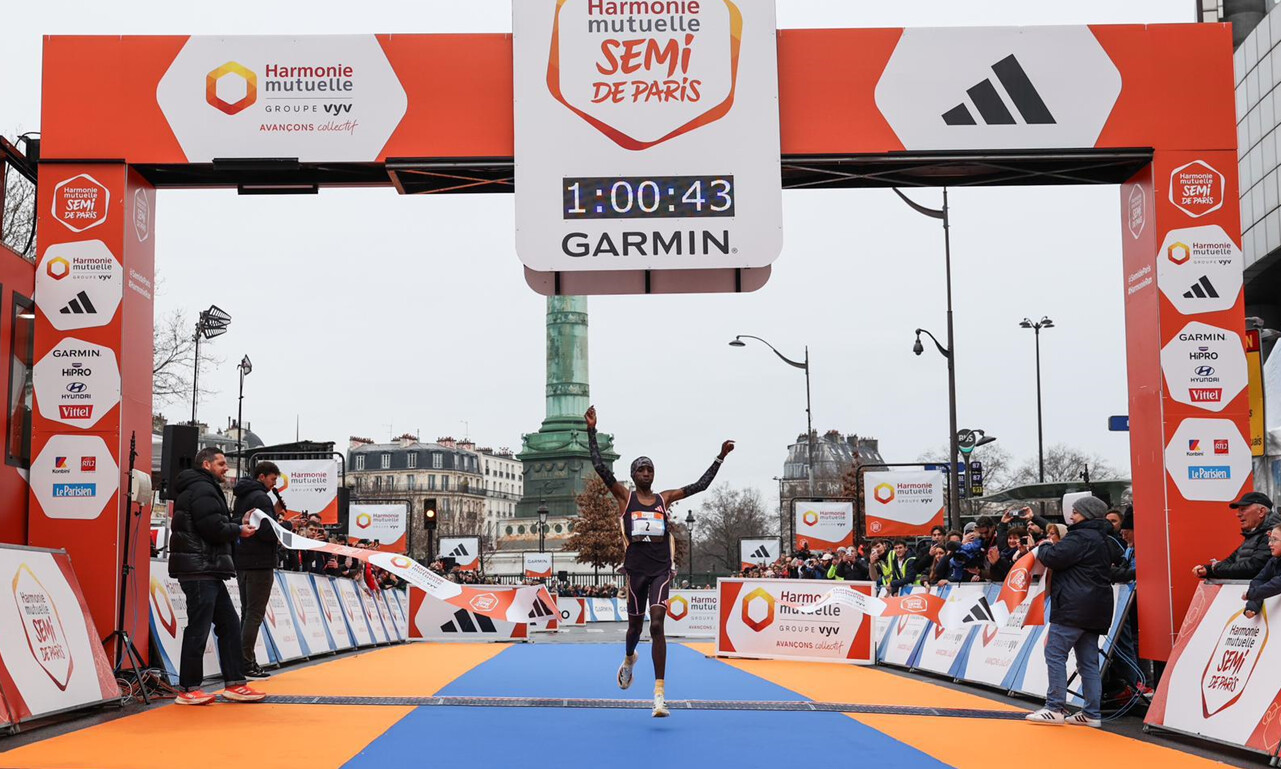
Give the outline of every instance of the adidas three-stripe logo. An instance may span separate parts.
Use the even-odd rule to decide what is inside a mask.
[[[1025,123],[1031,125],[1053,125],[1056,121],[1016,57],[1012,54],[992,65],[992,70]],[[1017,125],[1017,121],[1008,109],[991,79],[987,78],[966,91],[986,125]],[[941,115],[948,126],[977,125],[976,121],[966,104],[962,102]]]
[[[97,312],[89,297],[85,291],[80,291],[71,301],[60,310],[60,314],[96,314]]]
[[[1183,294],[1183,298],[1219,298],[1219,294],[1207,276],[1203,275],[1197,282],[1193,284],[1189,290]]]
[[[771,556],[766,546],[762,545],[755,550],[752,554],[752,558],[767,558]]]
[[[497,631],[491,619],[483,615],[470,613],[462,608],[454,613],[454,619],[440,626],[441,631],[445,633],[474,633],[478,632],[485,633],[493,633]]]
[[[970,611],[962,620],[963,623],[995,623],[995,617],[985,596],[980,596],[977,603],[972,607]]]
[[[465,545],[460,543],[449,553],[447,557],[469,556],[470,554]]]
[[[551,616],[554,612],[545,605],[541,599],[536,599],[534,603],[533,608],[527,616],[531,619],[536,619],[544,617]]]

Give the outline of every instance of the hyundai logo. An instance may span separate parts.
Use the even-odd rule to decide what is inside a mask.
[[[66,387],[67,392],[72,393],[79,393],[83,392],[87,389],[87,385],[83,382],[70,382]]]
[[[70,364],[72,368],[80,368],[84,365],[80,362],[73,362]]]
[[[1214,368],[1210,366],[1201,366],[1196,368],[1195,372],[1198,377],[1205,377],[1212,376],[1215,372]]]

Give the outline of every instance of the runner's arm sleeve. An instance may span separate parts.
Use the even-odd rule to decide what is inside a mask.
[[[598,475],[608,488],[612,489],[617,482],[611,471],[602,458],[597,441],[597,430],[589,428],[587,432],[590,452],[593,466]]]
[[[722,462],[721,458],[717,458],[698,481],[692,484],[682,487],[681,491],[684,497],[688,497],[707,489],[715,478]]]

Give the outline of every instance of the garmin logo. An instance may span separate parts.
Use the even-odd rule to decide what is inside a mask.
[[[615,234],[619,239],[607,232],[594,237],[582,232],[570,232],[562,239],[562,252],[571,257],[602,256],[644,256],[683,255],[698,256],[716,253],[727,255],[738,251],[731,246],[730,230],[722,230],[719,234],[709,230],[686,230],[665,234],[661,232],[626,231]]]

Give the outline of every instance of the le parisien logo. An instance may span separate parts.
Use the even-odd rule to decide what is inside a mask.
[[[235,61],[229,61],[207,73],[206,79],[206,101],[215,108],[228,115],[235,115],[253,105],[257,100],[257,74]],[[219,95],[220,84],[224,82],[228,91],[232,90],[235,81],[243,84],[244,94],[233,101],[228,101]]]

